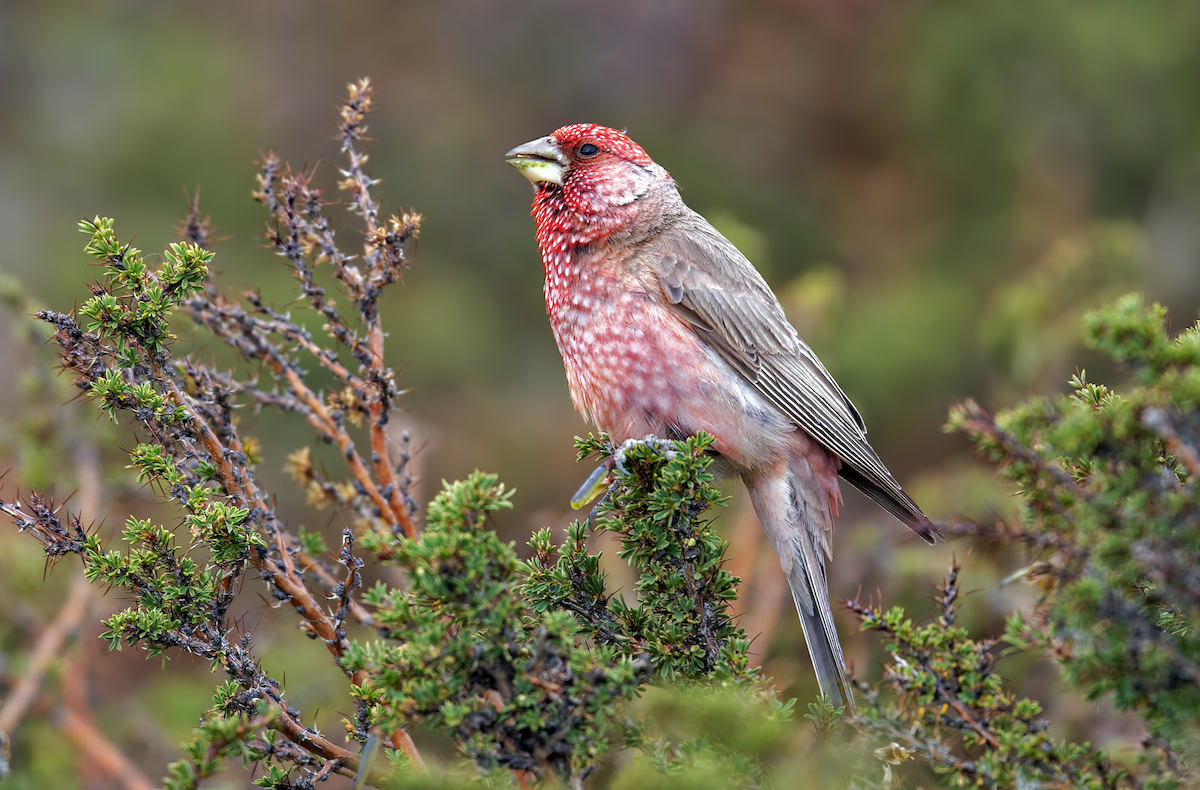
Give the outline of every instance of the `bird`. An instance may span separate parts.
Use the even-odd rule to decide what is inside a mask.
[[[684,203],[674,179],[623,131],[599,124],[570,124],[508,151],[505,159],[535,186],[531,212],[545,276],[544,293],[549,322],[562,357],[572,401],[581,414],[616,443],[650,437],[683,439],[702,430],[712,435],[723,467],[740,477],[789,584],[822,695],[834,706],[856,711],[828,592],[827,565],[832,559],[833,520],[841,501],[839,477],[861,491],[931,544],[937,535],[929,518],[905,492],[869,444],[861,414],[788,320],[777,298],[752,263],[706,219]]]

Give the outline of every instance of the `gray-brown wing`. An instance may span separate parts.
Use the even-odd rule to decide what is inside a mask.
[[[841,475],[931,543],[933,532],[928,520],[897,483],[867,441],[865,427],[859,413],[809,347],[798,337],[775,297],[751,263],[699,215],[694,215],[696,224],[688,223],[687,233],[669,228],[657,237],[654,265],[664,293],[678,315],[764,396],[842,461]]]

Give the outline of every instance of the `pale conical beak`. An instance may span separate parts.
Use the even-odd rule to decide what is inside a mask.
[[[513,148],[505,156],[508,163],[518,169],[524,177],[536,185],[542,181],[562,185],[564,173],[569,162],[552,137],[547,136]]]

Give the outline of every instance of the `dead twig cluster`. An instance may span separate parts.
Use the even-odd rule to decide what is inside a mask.
[[[385,558],[396,537],[417,535],[408,435],[393,446],[387,428],[399,391],[386,361],[379,299],[406,269],[405,245],[419,233],[420,216],[407,211],[381,220],[361,144],[372,91],[366,79],[351,85],[342,107],[338,133],[347,163],[338,186],[350,195],[345,207],[364,222],[361,254],[342,251],[326,212],[329,205],[310,172],[293,172],[271,152],[263,158],[255,196],[272,214],[265,237],[298,278],[305,304],[319,315],[327,343],[286,312],[275,311],[257,292],[227,298],[208,277],[213,231],[194,198],[179,228],[184,241],[171,246],[160,269],[152,272],[138,250],[117,240],[109,220],[82,223],[106,275],[86,304],[71,314],[42,309],[36,315],[52,326],[62,365],[113,420],[128,418],[142,443],[130,453],[140,477],[183,508],[192,546],[184,551],[170,530],[131,518],[124,536],[135,548],[127,555],[106,551],[78,517],[67,515],[36,493],[0,504],[0,510],[41,541],[51,562],[71,553],[82,557],[89,580],[127,588],[140,604],[106,621],[110,644],[140,644],[153,654],[176,647],[221,665],[234,685],[226,689],[210,720],[238,720],[236,731],[199,730],[203,744],[186,767],[173,766],[169,786],[189,786],[215,768],[210,758],[236,742],[258,758],[302,771],[289,786],[308,787],[332,773],[355,774],[359,754],[307,726],[254,656],[251,634],[238,635],[227,614],[247,568],[267,585],[271,596],[297,614],[307,635],[323,644],[339,668],[349,645],[346,618],[374,627],[374,619],[358,599],[363,561],[354,551],[360,535],[376,536],[368,545]],[[299,414],[323,442],[337,446],[349,472],[344,483],[316,471],[309,452],[293,455],[288,469],[317,503],[335,506],[350,521],[337,557],[326,559],[279,519],[257,472],[259,445],[239,430],[236,410],[268,406]],[[171,314],[182,311],[262,371],[257,378],[244,379],[176,353]],[[9,730],[28,705],[47,662],[61,648],[64,627],[48,629],[25,676],[0,715]],[[362,702],[347,726],[351,741],[365,742],[376,715]],[[417,766],[421,759],[403,726],[389,733],[390,745]],[[344,312],[316,279],[320,266],[327,266],[350,310]],[[334,382],[320,390],[302,365],[315,360]],[[87,734],[87,721],[77,716],[64,719],[66,731]],[[354,688],[370,683],[366,671],[343,670]],[[200,544],[208,548],[209,564],[202,569],[191,556]]]

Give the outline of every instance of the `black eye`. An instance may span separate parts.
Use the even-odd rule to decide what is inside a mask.
[[[578,148],[578,154],[582,157],[589,158],[598,154],[600,150],[597,145],[590,143],[585,143]]]

